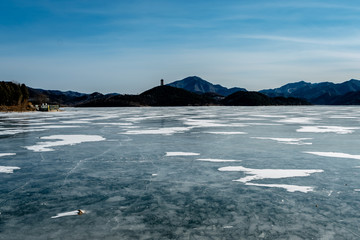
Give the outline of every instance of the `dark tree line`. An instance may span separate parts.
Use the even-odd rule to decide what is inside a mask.
[[[7,82],[1,81],[0,84],[0,105],[11,106],[16,106],[21,105],[27,102],[29,97],[29,94],[28,89],[25,84],[18,84],[11,82]]]

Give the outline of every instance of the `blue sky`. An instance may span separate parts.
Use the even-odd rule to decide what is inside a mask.
[[[229,87],[243,87],[249,90],[258,90],[278,87],[284,84],[302,80],[315,83],[324,81],[341,82],[354,78],[360,79],[360,2],[356,0],[297,1],[239,0],[234,1],[196,0],[131,0],[127,1],[73,0],[54,1],[46,0],[2,0],[0,4],[0,80],[13,80],[34,87],[48,89],[71,90],[90,93],[96,91],[104,93],[114,92],[125,93],[140,93],[158,84],[162,77],[167,83],[195,75],[214,83]]]

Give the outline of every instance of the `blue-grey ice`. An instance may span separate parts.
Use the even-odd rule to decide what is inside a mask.
[[[360,124],[360,108],[355,106],[281,106],[265,107],[173,107],[107,108],[66,108],[60,113],[0,113],[0,239],[115,239],[314,239],[359,239],[360,199],[359,168]],[[76,208],[85,208],[87,214],[79,217]]]
[[[3,135],[12,135],[24,133],[35,132],[41,131],[45,131],[47,129],[41,128],[24,129],[19,129],[7,128],[9,129],[0,130],[0,136]]]

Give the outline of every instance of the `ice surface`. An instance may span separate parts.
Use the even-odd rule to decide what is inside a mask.
[[[229,125],[222,123],[216,120],[212,120],[196,119],[186,119],[184,123],[186,125],[190,125],[198,128],[203,127],[225,127]]]
[[[6,171],[14,174],[1,173],[0,189],[1,239],[192,239],[359,239],[359,193],[358,168],[352,163],[358,160],[360,141],[360,107],[312,106],[269,107],[229,107],[71,108],[59,113],[0,114],[0,131],[17,130],[19,135],[0,135],[0,154],[16,152],[16,156],[7,155],[0,158],[0,165],[7,167]],[[95,136],[112,140],[84,143],[71,147],[62,139],[45,139],[57,135],[74,135]],[[304,126],[310,127],[314,126],[333,131],[328,134],[296,131]],[[91,214],[82,217],[77,215],[78,205],[91,210]],[[20,146],[28,146],[40,150],[57,150],[52,152],[32,152]],[[218,171],[225,166],[241,167],[240,171]],[[42,128],[42,126],[66,126],[77,124],[77,128]],[[118,134],[129,130],[137,130],[140,135]],[[158,131],[156,134],[141,135],[142,130]],[[329,155],[356,159],[326,159]],[[324,157],[303,152],[320,153],[327,152]],[[314,143],[300,146],[287,143]],[[243,134],[222,135],[236,132],[247,132]],[[9,166],[17,166],[22,169],[9,169]],[[349,134],[336,134],[339,130]],[[327,161],[315,161],[322,157]],[[340,119],[332,116],[347,116]],[[52,143],[61,146],[47,146]],[[276,122],[288,119],[292,121]]]
[[[5,166],[0,166],[0,173],[13,173],[14,170],[18,170],[20,169],[19,167]]]
[[[277,141],[277,142],[286,144],[301,145],[310,145],[313,143],[307,142],[303,142],[306,140],[310,140],[313,138],[280,138],[262,137],[251,137],[255,139],[270,140]]]
[[[0,153],[0,157],[8,156],[12,156],[17,154],[15,153]]]
[[[164,156],[196,156],[200,155],[199,153],[187,152],[166,152],[166,155]]]
[[[299,177],[303,177],[308,176],[313,173],[319,173],[324,171],[322,170],[311,170],[289,169],[255,169],[247,168],[240,166],[227,166],[229,167],[224,167],[217,169],[220,171],[239,171],[244,172],[247,174],[252,175],[233,181],[237,181],[245,183],[250,181],[264,179],[277,179],[284,178]]]
[[[92,142],[103,141],[107,139],[97,135],[51,135],[53,136],[48,136],[42,137],[39,139],[50,140],[61,140],[59,141],[39,142],[35,145],[31,146],[26,146],[25,148],[29,150],[31,150],[35,152],[41,152],[54,151],[53,147],[69,145],[73,145],[85,142]]]
[[[331,116],[328,118],[339,119],[357,119],[358,117],[351,116],[339,115],[333,115],[335,116]]]
[[[355,132],[353,131],[360,128],[356,127],[350,127],[332,126],[302,126],[301,128],[296,130],[298,132],[317,133],[330,133],[343,134],[347,134]]]
[[[353,155],[345,153],[333,152],[304,152],[306,153],[315,155],[320,156],[326,157],[341,158],[356,159],[360,160],[360,155]]]
[[[0,131],[0,135],[13,135],[21,133],[36,132],[40,131],[44,131],[47,129],[5,129],[7,130],[2,130]]]
[[[207,158],[205,159],[196,159],[199,161],[214,162],[239,162],[242,160],[234,160],[218,159]]]
[[[103,116],[99,116],[91,118],[87,118],[77,119],[80,121],[91,121],[106,120],[116,118],[117,118],[120,116],[113,114],[114,115],[110,114],[106,114]]]

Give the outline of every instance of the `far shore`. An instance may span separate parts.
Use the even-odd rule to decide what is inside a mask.
[[[0,112],[28,112],[35,111],[35,108],[30,104],[24,104],[20,105],[12,106],[0,105]]]

